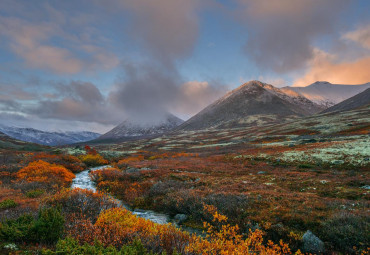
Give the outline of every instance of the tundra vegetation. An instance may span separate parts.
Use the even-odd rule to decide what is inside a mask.
[[[369,108],[340,114],[327,114],[279,125],[218,130],[189,131],[156,138],[105,145],[63,148],[57,150],[41,147],[39,151],[15,148],[0,151],[0,253],[11,254],[294,254],[323,252],[327,254],[370,254],[370,232],[369,201],[370,195],[369,120]],[[136,216],[119,204],[116,199],[120,199],[133,208],[147,209],[166,213],[174,218],[182,218],[178,224],[158,224]],[[89,172],[90,177],[96,184],[97,192],[79,189],[69,189],[74,175],[90,167],[107,164],[111,167]]]

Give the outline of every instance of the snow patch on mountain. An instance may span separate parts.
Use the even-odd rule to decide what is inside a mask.
[[[24,141],[29,142],[45,145],[53,146],[71,144],[80,142],[84,142],[95,139],[101,135],[93,132],[85,131],[75,131],[59,132],[55,132],[43,131],[31,128],[27,128],[10,126],[2,125],[0,123],[0,131],[9,136],[16,139]]]
[[[334,84],[324,81],[318,81],[306,87],[285,87],[281,89],[287,91],[292,91],[296,92],[314,102],[326,108],[330,107],[343,101],[349,98],[362,92],[368,88],[370,88],[370,82],[365,84],[359,85],[352,85]]]

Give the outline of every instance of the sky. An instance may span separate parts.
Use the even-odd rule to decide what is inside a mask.
[[[72,0],[56,1],[0,0],[0,124],[29,127],[53,131],[86,130],[104,133],[127,118],[157,121],[168,111],[185,120],[198,112],[228,91],[250,80],[259,80],[278,87],[289,86],[306,86],[318,81],[327,81],[337,84],[361,84],[370,82],[370,1],[366,0],[157,0]]]

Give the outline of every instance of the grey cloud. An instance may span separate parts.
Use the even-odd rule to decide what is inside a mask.
[[[173,107],[177,113],[189,117],[197,113],[204,108],[222,96],[227,92],[229,88],[225,84],[220,84],[216,81],[211,81],[210,83],[206,81],[201,82],[199,81],[191,81],[182,84],[179,89],[179,93],[174,106]]]
[[[177,84],[179,83],[179,75],[173,71],[167,71],[153,64],[151,65],[147,63],[138,65],[129,64],[125,64],[123,68],[125,73],[123,80],[117,83],[116,87],[109,95],[110,102],[117,108],[125,111],[126,115],[139,122],[151,122],[160,121],[165,115],[178,92]]]
[[[160,61],[167,66],[172,65],[174,60],[180,59],[190,54],[198,35],[198,19],[196,13],[199,5],[199,1],[193,0],[158,0],[154,1],[136,0],[128,0],[122,2],[124,8],[129,11],[129,15],[132,20],[132,25],[129,32],[137,38],[144,47],[155,59]]]
[[[239,16],[248,30],[248,39],[245,48],[245,52],[254,59],[257,64],[261,67],[271,69],[277,72],[285,72],[298,69],[304,67],[308,60],[313,57],[313,49],[312,44],[319,36],[328,35],[333,31],[333,27],[338,24],[338,19],[345,8],[350,1],[340,0],[336,1],[328,0],[317,1],[307,0],[288,0],[276,1],[262,0],[258,1],[248,0],[238,0],[244,8],[239,12]]]
[[[99,90],[94,84],[75,81],[68,84],[57,84],[56,87],[61,93],[58,100],[42,100],[38,102],[36,106],[28,108],[25,112],[28,114],[37,116],[41,118],[47,118],[88,122],[94,122],[104,124],[118,124],[122,119],[122,113],[110,105],[108,103]]]

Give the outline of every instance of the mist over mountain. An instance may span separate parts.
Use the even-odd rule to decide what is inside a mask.
[[[364,91],[339,103],[323,111],[322,113],[335,112],[339,112],[353,110],[370,104],[370,88],[369,88]]]
[[[370,83],[366,83],[361,85],[351,85],[333,84],[329,82],[323,81],[318,81],[306,87],[284,87],[283,90],[288,91],[294,91],[304,96],[310,100],[324,107],[330,107],[343,101],[365,90],[370,87]]]
[[[92,140],[100,136],[100,134],[94,132],[84,131],[75,131],[59,132],[55,132],[43,131],[32,128],[12,127],[10,126],[0,125],[0,131],[9,136],[10,137],[23,141],[45,145],[53,146],[71,144],[80,142],[84,142]]]
[[[261,121],[282,120],[287,117],[307,116],[319,112],[324,108],[309,100],[300,94],[290,91],[285,91],[268,84],[257,81],[250,81],[233,90],[207,107],[184,123],[177,129],[185,130],[189,130],[209,128],[227,124],[233,125],[237,125],[245,123],[256,124]]]
[[[112,141],[117,140],[132,139],[136,139],[148,137],[152,137],[158,135],[163,134],[172,130],[176,127],[185,122],[172,114],[166,113],[163,117],[156,120],[153,120],[151,117],[148,122],[143,122],[141,118],[136,119],[134,118],[129,118],[124,121],[120,124],[108,132],[99,137],[97,141],[109,140]]]

